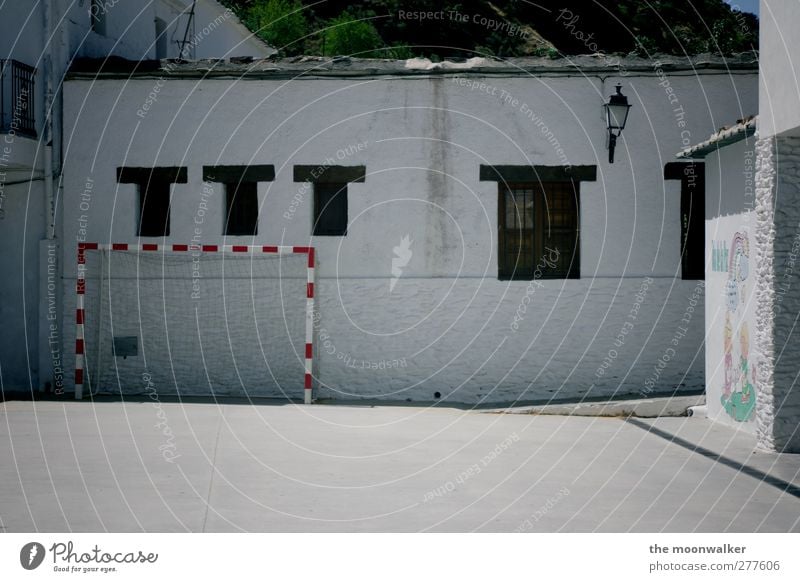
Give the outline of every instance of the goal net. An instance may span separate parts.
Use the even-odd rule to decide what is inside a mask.
[[[311,317],[313,313],[313,249],[302,247],[202,247],[142,245],[84,245],[79,249],[77,337],[76,346],[76,399],[86,392],[149,395],[274,397],[311,400]]]

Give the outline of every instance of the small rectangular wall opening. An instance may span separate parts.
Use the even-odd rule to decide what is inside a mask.
[[[680,217],[680,227],[681,279],[686,280],[705,280],[705,165],[701,162],[672,162],[665,166],[664,176],[666,180],[680,180],[681,186]]]
[[[240,182],[238,183],[229,183],[225,185],[226,195],[226,211],[225,234],[232,236],[252,236],[258,233],[258,211],[257,182]]]
[[[137,235],[143,237],[156,237],[169,236],[170,232],[170,183],[155,181],[139,185],[139,218]]]
[[[314,183],[314,216],[313,235],[318,236],[346,236],[348,223],[347,183]]]

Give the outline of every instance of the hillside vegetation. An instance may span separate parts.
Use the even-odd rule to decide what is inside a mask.
[[[583,0],[493,0],[364,0],[356,6],[337,0],[314,2],[295,0],[225,0],[251,29],[283,54],[342,55],[391,58],[426,57],[437,59],[480,55],[504,57],[528,55],[553,56],[596,53],[648,55],[658,53],[682,55],[704,53],[727,55],[758,50],[758,21],[754,15],[734,10],[721,0],[618,0],[614,2]]]

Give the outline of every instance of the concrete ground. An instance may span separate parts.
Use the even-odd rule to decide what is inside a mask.
[[[13,402],[0,403],[0,531],[477,531],[800,531],[800,455],[779,455],[753,451],[754,440],[746,434],[715,425],[702,418],[596,418],[484,413],[442,408],[206,403],[98,402]]]
[[[517,406],[487,410],[484,412],[500,412],[510,414],[540,414],[545,415],[610,417],[617,416],[630,416],[644,418],[679,416],[688,416],[689,409],[699,407],[705,404],[705,395],[700,395],[664,397],[641,399],[630,399],[607,401],[564,403],[555,403],[527,406]]]

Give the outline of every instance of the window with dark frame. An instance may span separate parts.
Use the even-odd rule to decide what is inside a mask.
[[[704,165],[688,163],[683,165],[681,179],[681,260],[682,280],[704,280],[705,276],[705,198]]]
[[[364,183],[366,178],[366,167],[362,165],[352,166],[322,165],[310,165],[301,164],[293,166],[293,178],[295,182],[304,182],[313,184],[312,232],[314,236],[346,236],[348,228],[348,184],[353,183]]]
[[[138,184],[139,194],[139,218],[138,237],[155,237],[170,236],[170,204],[171,182],[155,179]]]
[[[256,235],[258,227],[258,209],[257,182],[239,182],[225,184],[226,194],[226,211],[225,234],[230,236],[243,235]]]
[[[551,279],[579,278],[579,182],[574,181],[549,182],[499,183],[498,227],[499,237],[498,275],[500,279],[529,280],[536,278]]]
[[[187,167],[117,167],[117,182],[121,184],[132,184],[136,185],[138,197],[137,235],[141,237],[155,237],[170,236],[170,226],[171,184],[187,184]]]
[[[257,191],[258,183],[274,181],[275,174],[274,166],[266,164],[253,164],[249,165],[225,165],[203,166],[203,181],[224,184],[225,190],[225,218],[223,228],[223,234],[233,236],[252,236],[258,234],[259,208]]]
[[[314,186],[314,216],[313,235],[318,236],[346,236],[347,232],[348,218],[347,193],[347,183],[332,183],[316,182]]]

